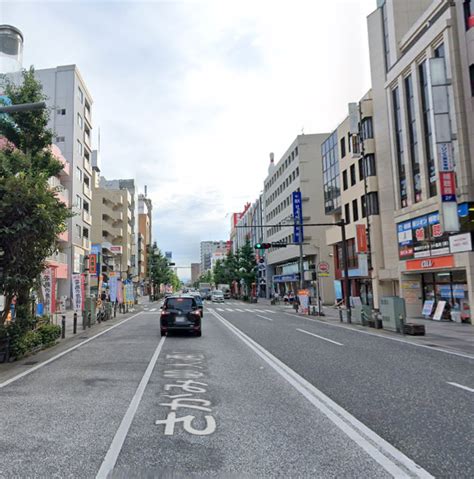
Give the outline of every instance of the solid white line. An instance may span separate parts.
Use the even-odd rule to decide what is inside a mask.
[[[299,392],[358,445],[395,478],[408,477],[412,474],[420,478],[432,478],[434,477],[401,452],[370,429],[323,393],[274,356],[259,344],[249,337],[219,314],[212,314],[237,336]]]
[[[451,385],[468,391],[472,393],[474,393],[474,389],[454,382],[446,382]]]
[[[132,422],[136,413],[145,390],[157,361],[166,337],[162,337],[153,355],[143,376],[115,435],[99,470],[96,476],[97,479],[106,479],[113,470],[122,448]]]
[[[266,317],[262,315],[256,314],[256,316],[257,316],[264,319],[271,321],[273,321],[273,319],[271,318]]]
[[[72,351],[97,338],[132,319],[139,315],[145,313],[138,313],[134,315],[89,338],[74,346],[64,351],[41,363],[36,365],[29,369],[7,380],[0,384],[0,389],[22,378],[56,360]]]
[[[315,337],[332,343],[341,346],[343,346],[343,344],[330,339],[326,338],[323,337],[307,331],[300,329],[296,328],[298,329],[296,330],[301,332]]]
[[[292,313],[283,312],[288,315],[289,315],[310,321],[316,322],[323,325],[329,325],[327,326],[337,327],[351,331],[393,341],[399,342],[414,346],[428,349],[431,351],[436,351],[445,353],[470,359],[474,359],[474,356],[468,354],[452,351],[447,350],[440,348],[434,348],[430,346],[409,341],[399,338],[391,337],[362,330],[339,324],[336,324],[320,320],[310,318]]]
[[[153,308],[149,310],[152,311],[152,312],[157,310],[157,308]]]

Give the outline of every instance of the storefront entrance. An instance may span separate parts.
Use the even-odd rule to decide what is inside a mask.
[[[459,271],[447,271],[421,274],[423,303],[427,300],[435,300],[435,304],[441,301],[446,301],[445,313],[443,315],[443,319],[453,320],[452,313],[459,314],[461,322],[471,323],[471,317],[468,293],[466,271],[461,270]]]

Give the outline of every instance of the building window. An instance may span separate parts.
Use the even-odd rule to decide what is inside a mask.
[[[348,202],[344,207],[344,219],[346,224],[349,224],[350,222],[350,205]]]
[[[75,172],[75,177],[78,181],[82,182],[82,170],[78,167],[76,167]]]
[[[83,146],[81,142],[79,141],[81,140],[77,140],[77,145],[75,146],[77,146],[76,150],[78,154],[78,155],[82,156],[83,150]]]
[[[75,204],[76,208],[81,209],[82,207],[82,198],[78,195],[76,195],[76,200]]]
[[[471,95],[472,96],[474,97],[474,64],[471,64],[469,68],[470,79]]]
[[[419,66],[420,84],[422,103],[422,111],[423,127],[424,141],[426,153],[426,164],[429,181],[429,196],[431,197],[436,196],[437,192],[436,177],[436,171],[434,153],[432,143],[432,133],[433,129],[432,125],[430,112],[431,106],[430,101],[428,79],[428,70],[427,61],[425,61]]]
[[[362,181],[364,178],[364,171],[363,162],[363,158],[360,158],[358,161],[359,179],[359,181]]]
[[[377,215],[379,214],[379,210],[378,193],[376,192],[371,192],[366,195],[366,211],[367,215]]]
[[[351,133],[348,133],[347,138],[347,143],[348,151],[351,152]]]
[[[66,109],[57,109],[57,114],[62,116],[66,115]]]
[[[76,225],[76,233],[78,238],[81,238],[82,236],[82,227],[80,225]]]
[[[410,74],[405,80],[405,87],[407,111],[409,146],[413,179],[414,203],[420,202],[422,199],[422,194],[420,170],[420,164],[418,150],[417,130],[415,114],[415,105],[413,87],[412,77]]]
[[[351,182],[351,186],[354,186],[356,183],[356,177],[355,164],[352,164],[350,167],[350,174]]]
[[[443,43],[442,43],[435,49],[434,54],[435,58],[444,58],[445,56],[445,47]]]
[[[364,175],[368,177],[372,176],[376,176],[376,168],[375,155],[373,154],[366,154],[364,158]]]
[[[298,148],[296,145],[294,152],[295,150],[295,157],[298,156]]]
[[[360,152],[359,143],[359,140],[358,135],[352,135],[351,138],[351,146],[350,150],[355,154],[361,153]]]
[[[363,140],[369,139],[373,138],[373,132],[372,117],[366,117],[362,119],[361,126],[362,136]]]
[[[83,92],[79,86],[78,88],[78,92],[77,90],[78,98],[81,104],[83,104],[83,101],[84,97]]]
[[[63,136],[58,136],[57,138],[56,136],[56,141],[57,143],[61,143],[65,142],[65,137]]]
[[[344,170],[343,173],[343,189],[344,191],[348,189],[347,172],[347,170]]]
[[[359,218],[358,208],[358,204],[357,199],[354,199],[352,202],[352,206],[353,220],[354,222],[358,220]]]
[[[296,171],[296,176],[299,176],[299,167],[297,167],[295,171]]]
[[[402,124],[399,91],[398,87],[392,91],[392,96],[394,116],[395,135],[396,143],[399,186],[399,193],[400,203],[402,208],[407,206],[407,191],[406,172],[404,154],[402,132]],[[368,214],[370,214],[369,210]]]
[[[85,228],[84,226],[82,233],[83,233],[83,237],[85,238],[89,238],[89,232],[88,228]]]
[[[82,130],[83,126],[83,120],[82,116],[78,113],[77,116],[77,123],[80,129]]]
[[[340,210],[341,206],[340,177],[339,168],[337,132],[333,132],[321,145],[321,150],[323,169],[324,204],[325,214],[329,215],[336,211]]]
[[[344,158],[346,155],[345,138],[341,138],[340,142],[341,158]]]

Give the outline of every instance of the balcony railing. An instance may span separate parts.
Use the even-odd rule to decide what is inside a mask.
[[[90,187],[88,186],[84,183],[83,190],[84,194],[90,199],[92,198],[92,193]]]
[[[92,224],[92,218],[89,212],[85,210],[83,210],[83,219],[86,223],[91,224]]]
[[[67,256],[66,254],[61,252],[58,252],[52,255],[47,258],[47,262],[50,262],[62,264],[67,264]]]
[[[90,160],[88,160],[85,156],[84,159],[84,163],[83,161],[84,167],[84,169],[90,174],[92,174],[92,166]]]

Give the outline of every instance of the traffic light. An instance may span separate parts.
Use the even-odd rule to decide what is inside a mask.
[[[264,249],[275,248],[286,247],[287,245],[287,243],[279,242],[275,242],[271,243],[258,243],[255,245],[255,249]]]
[[[168,266],[173,267],[171,266],[175,266],[176,263],[172,262],[168,262]]]

